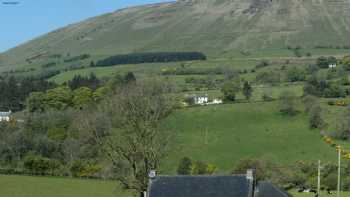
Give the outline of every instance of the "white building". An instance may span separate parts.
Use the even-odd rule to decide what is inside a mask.
[[[329,68],[331,68],[332,69],[337,67],[337,64],[335,63],[333,64],[329,64]]]
[[[220,99],[215,99],[209,104],[223,104],[223,101]]]
[[[0,112],[0,122],[6,121],[7,122],[11,121],[10,120],[10,117],[12,113],[11,111],[7,112]]]
[[[202,105],[208,103],[209,100],[207,95],[203,96],[196,96],[192,99],[194,99],[194,103],[198,105]]]

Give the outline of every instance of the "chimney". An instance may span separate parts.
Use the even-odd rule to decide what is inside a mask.
[[[149,173],[149,178],[152,179],[156,178],[156,174],[157,176],[156,171],[157,170],[151,170]]]
[[[152,185],[152,181],[156,178],[157,175],[156,170],[150,170],[149,174],[148,175],[149,179],[148,188],[147,186],[147,191],[144,191],[143,193],[143,197],[149,197],[149,193],[151,185]]]
[[[248,197],[254,197],[255,189],[255,171],[252,169],[248,169],[246,174],[246,178],[248,183]]]

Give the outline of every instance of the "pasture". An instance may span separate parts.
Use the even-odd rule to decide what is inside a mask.
[[[249,157],[258,158],[263,158],[283,164],[292,164],[297,161],[302,160],[306,160],[315,161],[321,158],[325,161],[336,161],[336,154],[333,149],[324,143],[319,130],[310,130],[308,126],[307,115],[303,113],[301,103],[299,106],[300,113],[294,117],[288,117],[281,115],[278,111],[278,101],[272,102],[243,103],[201,107],[194,107],[184,110],[177,111],[166,122],[169,128],[174,131],[175,136],[170,155],[164,162],[162,167],[164,172],[175,172],[177,162],[184,156],[188,156],[196,160],[202,160],[216,165],[221,173],[228,173],[240,159]]]
[[[16,176],[0,175],[0,190],[1,196],[8,197],[117,197],[127,197],[131,196],[124,192],[118,187],[116,182],[109,181],[93,180],[85,180],[64,178],[44,177]]]

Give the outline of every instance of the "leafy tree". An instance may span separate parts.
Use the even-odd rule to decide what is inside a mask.
[[[329,88],[324,89],[324,96],[327,98],[331,98],[346,97],[346,93],[344,89],[340,86],[335,84],[333,84],[328,87]]]
[[[269,62],[265,60],[264,60],[260,62],[256,65],[256,69],[257,69],[269,66]]]
[[[344,140],[345,140],[349,139],[350,135],[350,111],[348,108],[347,111],[343,113],[343,114],[337,122],[337,126],[336,131],[333,135],[338,138]]]
[[[305,70],[298,68],[294,67],[290,69],[287,72],[286,76],[288,81],[291,82],[304,81],[306,79],[306,75]]]
[[[214,173],[215,173],[216,169],[217,169],[216,166],[207,163],[202,161],[194,161],[191,167],[191,174],[194,175],[210,175]]]
[[[104,98],[109,94],[112,94],[113,91],[112,90],[109,86],[103,86],[99,88],[94,91],[92,96],[94,101],[98,101],[97,102],[102,100]]]
[[[348,77],[349,76],[345,76],[340,79],[340,84],[346,86],[350,85],[350,81]]]
[[[221,89],[221,91],[224,95],[225,100],[230,101],[235,101],[236,97],[236,95],[240,90],[240,85],[239,81],[235,80],[237,81],[231,81],[224,83],[224,84]]]
[[[311,109],[309,115],[309,122],[310,128],[322,128],[324,126],[324,122],[322,118],[322,110],[320,106],[321,105],[314,105]]]
[[[141,195],[143,191],[146,191],[148,186],[148,173],[152,170],[158,169],[162,158],[166,155],[169,142],[171,137],[171,133],[159,126],[160,122],[169,115],[173,108],[174,104],[172,99],[169,95],[169,89],[161,81],[151,81],[153,82],[133,83],[119,88],[114,96],[106,101],[99,109],[89,113],[83,113],[75,123],[77,128],[82,132],[89,133],[93,140],[99,144],[101,149],[108,157],[116,170],[115,179],[119,181],[125,189],[134,191]]]
[[[275,84],[280,83],[281,79],[280,73],[279,72],[271,71],[265,71],[263,72],[259,72],[256,77],[256,81],[259,83]]]
[[[68,81],[68,86],[73,90],[74,90],[81,87],[88,87],[93,90],[95,90],[101,85],[101,81],[98,79],[94,73],[90,73],[90,75],[86,77],[84,76],[79,75],[75,75],[72,80]]]
[[[252,87],[248,81],[245,81],[243,87],[242,92],[243,90],[243,95],[245,96],[247,100],[250,100],[251,97],[253,92],[253,88]]]
[[[280,112],[286,115],[291,116],[292,116],[296,115],[297,111],[296,106],[296,100],[295,102],[296,97],[294,93],[289,91],[285,91],[281,93],[280,98]]]
[[[28,111],[31,112],[41,112],[45,111],[45,93],[41,92],[34,92],[30,94],[26,101],[26,106]]]
[[[192,167],[192,171],[191,174],[194,175],[205,175],[207,172],[207,164],[204,162],[200,161],[196,161],[196,163],[195,161]]]
[[[311,110],[313,106],[318,105],[319,105],[319,99],[316,97],[312,95],[306,95],[303,99],[304,106],[306,114],[307,112],[308,114]]]
[[[87,87],[81,87],[81,88],[74,90],[73,95],[73,103],[74,107],[80,109],[86,105],[92,102],[93,100],[93,93],[91,89]]]
[[[72,105],[72,99],[73,95],[71,90],[67,87],[56,87],[58,88],[51,89],[46,92],[45,97],[45,102],[44,100],[45,105],[48,109],[52,109],[61,110],[66,109],[70,106]]]
[[[185,157],[181,159],[177,170],[177,174],[182,175],[189,175],[191,174],[192,164],[192,160],[190,159],[191,158]]]
[[[136,80],[136,78],[134,74],[132,73],[134,72],[128,72],[125,76],[124,78],[125,82],[125,83],[129,83],[137,81]]]

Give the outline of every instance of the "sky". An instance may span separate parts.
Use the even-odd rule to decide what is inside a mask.
[[[34,38],[59,28],[88,18],[117,10],[123,8],[131,6],[153,3],[164,2],[170,0],[0,0],[0,52],[3,52],[22,43],[26,42]],[[4,4],[4,2],[20,2],[16,5],[12,5]]]

